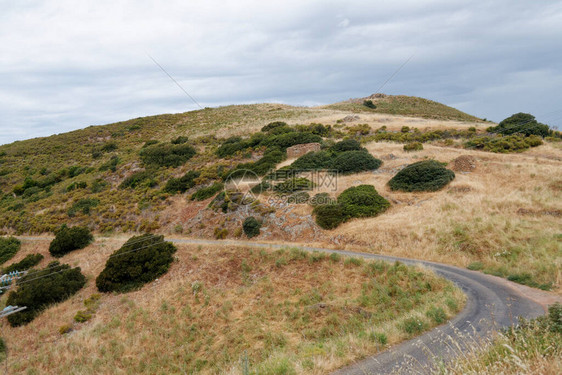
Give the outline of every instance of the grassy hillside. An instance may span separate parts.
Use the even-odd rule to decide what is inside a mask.
[[[419,117],[431,119],[466,121],[474,122],[482,120],[453,108],[437,102],[422,98],[401,95],[377,97],[374,95],[370,97],[362,99],[352,99],[348,101],[332,104],[321,108],[326,108],[357,113],[375,113],[388,114]],[[369,108],[363,104],[364,100],[370,100],[374,104],[375,108]]]
[[[307,253],[293,248],[274,252],[242,247],[223,247],[179,245],[176,258],[168,273],[140,290],[124,294],[98,294],[94,280],[108,256],[124,242],[117,239],[102,239],[87,247],[64,256],[61,261],[81,267],[89,282],[81,291],[66,301],[50,307],[29,324],[21,327],[3,327],[3,334],[10,351],[9,373],[53,374],[70,373],[92,374],[121,372],[140,374],[166,373],[243,374],[245,363],[252,374],[321,374],[411,337],[442,322],[462,308],[464,297],[452,284],[425,270],[402,265]],[[44,265],[52,260],[47,250],[48,242],[24,241],[16,261],[33,251],[45,255]],[[85,309],[85,305],[90,307],[89,315],[76,313]]]

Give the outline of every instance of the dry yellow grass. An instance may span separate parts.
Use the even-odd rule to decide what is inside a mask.
[[[371,184],[393,204],[388,211],[379,217],[350,221],[330,233],[339,245],[362,246],[374,252],[431,260],[466,266],[474,262],[481,262],[488,271],[504,276],[521,273],[530,273],[539,284],[553,283],[553,287],[559,294],[562,283],[562,188],[562,153],[558,144],[548,144],[521,154],[495,154],[448,147],[425,145],[423,151],[412,153],[404,152],[400,144],[372,143],[366,146],[372,154],[385,160],[378,172],[341,177],[338,180],[338,193],[347,187],[359,184]],[[476,171],[469,173],[457,172],[455,180],[443,190],[432,193],[409,193],[393,192],[385,185],[400,167],[425,158],[431,158],[444,162],[450,162],[460,155],[473,155],[477,161]]]
[[[85,374],[146,373],[154,374],[189,373],[198,367],[205,374],[241,374],[240,360],[247,356],[253,372],[268,373],[287,366],[289,373],[321,374],[382,348],[374,333],[384,333],[391,345],[410,336],[400,328],[401,320],[415,316],[429,326],[436,324],[424,314],[431,307],[441,307],[449,317],[462,307],[464,296],[449,283],[427,271],[410,268],[379,265],[372,269],[363,261],[347,261],[318,254],[309,255],[298,251],[269,252],[241,247],[199,247],[181,244],[168,274],[132,293],[103,295],[92,319],[84,324],[73,323],[73,315],[84,308],[83,301],[96,292],[93,278],[101,271],[107,258],[123,241],[115,238],[101,239],[85,249],[73,252],[62,258],[64,263],[80,266],[88,279],[86,287],[70,299],[49,308],[27,326],[9,328],[4,320],[2,330],[9,349],[9,373],[76,373]],[[18,257],[38,251],[46,255],[45,263],[51,260],[47,251],[48,240],[41,243],[25,241]],[[388,288],[393,298],[380,293],[380,302],[363,296],[380,288]],[[66,324],[74,327],[71,332],[61,336],[58,329]]]

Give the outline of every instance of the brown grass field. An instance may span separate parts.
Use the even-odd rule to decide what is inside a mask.
[[[82,250],[73,252],[62,258],[62,262],[81,267],[88,280],[86,287],[70,299],[51,307],[25,327],[12,328],[2,321],[2,331],[9,349],[9,373],[152,374],[190,373],[196,371],[206,374],[242,374],[241,361],[248,359],[252,373],[267,374],[291,373],[321,374],[410,337],[412,333],[402,327],[406,318],[417,318],[425,329],[440,323],[426,316],[427,310],[441,308],[446,318],[453,315],[462,307],[464,298],[461,292],[449,283],[425,270],[378,262],[368,263],[358,259],[331,257],[318,253],[310,254],[294,249],[271,252],[240,247],[208,247],[179,245],[176,260],[166,275],[133,293],[102,295],[91,321],[76,324],[72,318],[83,307],[83,301],[96,293],[94,278],[103,268],[106,259],[123,241],[115,239],[102,239]],[[46,256],[43,266],[50,261],[46,241],[24,241],[16,260],[31,252],[40,252]],[[60,334],[60,328],[70,329],[70,333]]]

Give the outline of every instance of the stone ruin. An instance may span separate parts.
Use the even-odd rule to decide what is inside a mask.
[[[300,144],[292,146],[288,148],[287,149],[287,157],[290,158],[296,158],[301,156],[307,153],[312,152],[320,151],[321,147],[320,143],[309,143],[305,144]]]

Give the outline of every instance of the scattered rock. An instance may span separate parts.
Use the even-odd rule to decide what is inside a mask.
[[[345,116],[342,120],[344,122],[352,122],[360,120],[360,117],[357,115],[347,115],[349,116]]]

